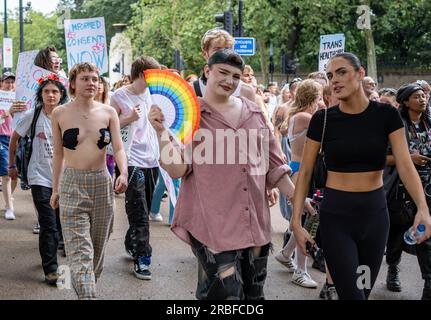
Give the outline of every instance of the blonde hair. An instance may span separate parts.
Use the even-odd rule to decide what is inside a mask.
[[[322,92],[322,85],[316,81],[312,79],[307,79],[298,84],[298,86],[295,98],[289,109],[286,119],[281,126],[279,130],[287,130],[289,121],[291,117],[300,112],[304,112],[308,108],[319,98]]]
[[[219,40],[221,40],[225,43],[232,46],[233,47],[234,43],[234,39],[227,31],[220,29],[209,29],[204,35],[201,40],[201,47],[203,51],[207,51],[209,49],[211,42]]]
[[[70,96],[74,97],[75,95],[75,90],[72,86],[71,83],[75,84],[76,79],[79,73],[84,72],[96,72],[99,78],[99,71],[95,64],[88,62],[83,62],[81,63],[75,64],[72,68],[69,73],[69,92]]]

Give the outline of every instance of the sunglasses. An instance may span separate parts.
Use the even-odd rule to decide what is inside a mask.
[[[427,84],[428,84],[428,82],[424,80],[417,80],[416,83],[421,86],[423,86]]]
[[[60,57],[56,58],[51,58],[52,63],[62,63],[63,59],[62,61],[62,58],[58,58]]]
[[[300,78],[295,78],[289,83],[292,84],[293,84],[297,82],[301,82],[303,80]]]
[[[389,94],[395,96],[397,95],[397,90],[396,90],[392,88],[383,88],[379,90],[379,94]]]

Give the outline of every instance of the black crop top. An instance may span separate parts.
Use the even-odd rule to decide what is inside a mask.
[[[336,172],[365,172],[382,170],[385,165],[388,143],[388,135],[394,131],[404,127],[403,123],[397,109],[387,104],[370,101],[369,105],[362,113],[356,114],[350,114],[342,112],[338,106],[327,109],[327,122],[323,145],[323,149],[325,153],[325,161],[328,170]],[[307,133],[307,137],[313,140],[320,142],[322,133],[324,118],[324,110],[319,110],[312,117]]]

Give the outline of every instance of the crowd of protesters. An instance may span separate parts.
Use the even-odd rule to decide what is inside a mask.
[[[422,79],[396,88],[378,88],[375,80],[367,75],[358,58],[352,53],[337,54],[329,62],[325,72],[313,72],[303,79],[296,77],[280,88],[277,83],[259,85],[252,69],[233,49],[234,39],[224,30],[212,29],[203,34],[201,48],[205,63],[200,74],[188,74],[183,76],[199,98],[201,121],[197,136],[204,132],[245,131],[249,139],[253,130],[259,130],[258,145],[267,144],[266,156],[269,164],[256,174],[253,155],[248,154],[247,164],[225,164],[215,166],[197,161],[173,163],[164,158],[165,150],[183,160],[187,149],[192,151],[201,147],[199,139],[180,147],[163,125],[164,117],[162,109],[153,104],[143,71],[150,69],[168,69],[152,57],[140,55],[132,64],[130,73],[111,86],[92,63],[79,63],[70,70],[67,89],[60,78],[65,76],[55,47],[47,47],[39,52],[34,63],[52,73],[39,79],[34,108],[28,110],[25,102],[15,101],[9,110],[0,112],[0,168],[6,220],[17,219],[12,197],[19,174],[15,157],[20,139],[31,137],[31,155],[28,167],[28,181],[38,221],[33,231],[39,234],[39,252],[46,282],[54,286],[59,278],[57,253],[64,255],[71,270],[73,284],[79,299],[97,299],[96,281],[101,277],[107,244],[113,229],[115,193],[125,193],[124,203],[129,225],[123,245],[133,262],[132,273],[140,280],[152,280],[151,266],[153,251],[150,242],[150,221],[163,222],[159,203],[167,191],[163,170],[169,174],[178,198],[176,208],[171,203],[167,220],[172,231],[188,245],[197,259],[198,267],[196,297],[200,299],[263,299],[268,260],[272,252],[270,208],[278,201],[281,214],[290,223],[280,250],[271,255],[291,273],[292,283],[307,288],[321,288],[319,297],[327,300],[344,299],[361,300],[368,299],[386,252],[388,291],[402,291],[399,265],[403,251],[416,254],[424,283],[422,299],[431,300],[431,126],[430,85]],[[425,232],[412,247],[403,242],[403,233],[412,226],[416,229],[420,223],[425,226]],[[322,155],[328,175],[323,185],[317,188],[312,171]],[[357,268],[366,264],[371,270],[370,288],[357,287]],[[15,91],[15,74],[6,71],[1,78],[1,91]],[[320,223],[314,239],[303,226],[305,219],[318,215]],[[308,274],[309,256],[313,267],[327,274],[325,283],[320,284]],[[131,142],[127,151],[123,146],[120,130],[125,128],[131,132]],[[319,209],[311,199],[317,190],[324,197]],[[230,151],[237,160],[244,151],[238,144]],[[12,118],[19,116],[16,126],[12,127]],[[217,151],[216,139],[210,147]],[[110,143],[112,152],[106,152]]]

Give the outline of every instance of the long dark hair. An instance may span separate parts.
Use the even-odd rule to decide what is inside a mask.
[[[50,71],[52,70],[52,63],[50,53],[52,52],[56,52],[56,48],[53,46],[49,46],[44,49],[41,49],[36,56],[34,62],[35,65]]]
[[[409,97],[402,102],[400,103],[399,110],[401,116],[410,126],[411,122],[410,116],[408,112],[409,108],[406,106],[405,101],[409,99],[411,95]],[[429,107],[429,105],[428,104],[424,112],[422,112],[421,116],[421,120],[425,121],[428,126],[431,127],[431,113]]]
[[[43,106],[43,101],[42,94],[43,88],[47,86],[48,84],[52,84],[54,85],[60,90],[61,96],[59,103],[59,105],[65,104],[69,99],[66,88],[64,86],[61,82],[56,80],[46,79],[39,86],[36,93],[36,97],[35,102],[36,102],[36,106]]]

